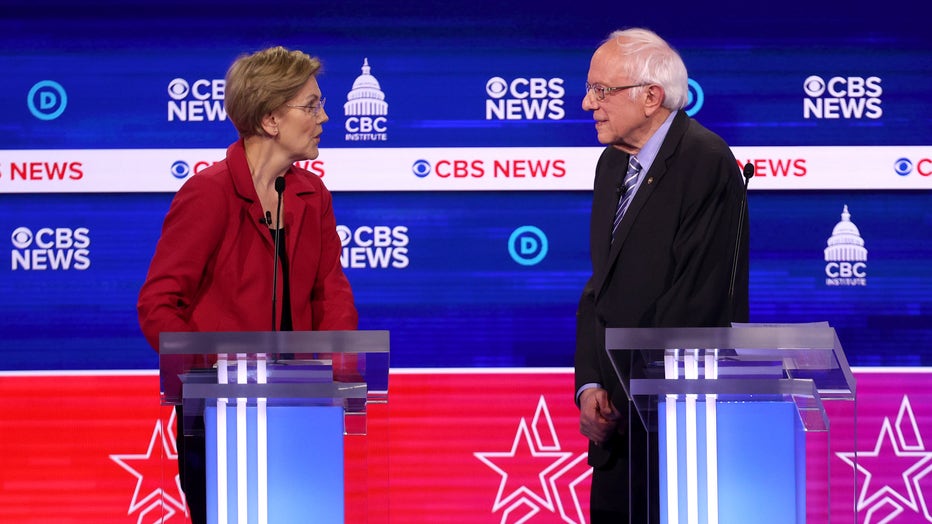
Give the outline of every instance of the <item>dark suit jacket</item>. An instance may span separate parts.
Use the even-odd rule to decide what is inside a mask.
[[[617,408],[625,413],[628,401],[605,351],[605,327],[669,327],[726,326],[733,321],[748,321],[748,246],[746,232],[741,244],[733,312],[729,306],[728,293],[741,203],[744,191],[743,179],[736,160],[725,141],[682,113],[678,112],[648,172],[643,175],[642,182],[618,228],[615,241],[611,242],[611,231],[618,195],[616,191],[626,171],[629,155],[611,146],[603,151],[596,168],[590,228],[592,274],[581,296],[577,314],[577,343],[575,359],[576,389],[587,383],[600,383],[606,388]],[[589,463],[596,467],[606,464],[613,449],[590,444]]]
[[[137,306],[141,328],[151,345],[157,350],[159,333],[169,331],[263,331],[271,328],[273,242],[268,227],[258,222],[263,213],[246,160],[243,141],[239,140],[228,148],[226,159],[191,177],[176,194],[169,209]],[[294,330],[356,330],[358,318],[350,285],[342,269],[340,258],[342,245],[337,232],[331,194],[316,175],[293,166],[285,174],[286,185],[283,195],[284,243],[287,255],[292,321]],[[281,319],[283,277],[279,274],[275,317]]]

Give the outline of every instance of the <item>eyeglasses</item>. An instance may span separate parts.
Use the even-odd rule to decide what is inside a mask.
[[[326,98],[322,96],[317,102],[307,105],[293,105],[285,104],[285,107],[303,109],[307,113],[313,114],[314,117],[318,116],[319,112],[324,109]]]
[[[595,92],[598,101],[603,101],[608,93],[609,94],[633,88],[646,86],[651,84],[645,83],[615,87],[608,87],[597,84],[590,84],[586,81],[586,95],[591,91]]]

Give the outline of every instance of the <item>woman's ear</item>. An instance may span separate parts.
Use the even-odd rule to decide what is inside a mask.
[[[274,112],[270,112],[263,117],[262,122],[262,128],[268,136],[273,137],[277,137],[279,133],[279,125],[278,118]]]

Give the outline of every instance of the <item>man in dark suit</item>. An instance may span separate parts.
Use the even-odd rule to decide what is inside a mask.
[[[681,111],[688,101],[687,71],[678,53],[656,34],[640,28],[614,32],[593,54],[587,80],[587,91],[582,107],[593,114],[599,142],[606,145],[596,167],[590,229],[592,274],[583,291],[577,313],[577,344],[575,358],[576,400],[580,408],[580,432],[589,439],[589,463],[593,468],[590,514],[593,523],[659,523],[656,433],[647,432],[623,389],[605,351],[605,328],[727,326],[734,321],[748,321],[748,245],[746,233],[740,243],[733,299],[729,293],[744,187],[738,165],[726,142]]]

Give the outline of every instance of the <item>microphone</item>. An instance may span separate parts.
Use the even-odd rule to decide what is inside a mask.
[[[281,226],[280,221],[283,193],[285,186],[285,180],[283,176],[278,176],[273,184],[278,195],[276,218],[277,223],[274,232],[273,269],[272,294],[271,311],[272,327],[272,331],[278,331],[276,319],[276,306],[279,257],[279,253],[281,238]],[[271,213],[267,211],[265,216],[270,227],[272,224]]]
[[[281,204],[281,200],[282,194],[285,188],[285,180],[283,176],[276,177],[274,184],[275,190],[278,194],[279,198],[279,207]]]
[[[272,225],[271,212],[267,211],[264,217],[260,217],[258,221],[260,224],[265,225],[270,227]]]
[[[734,297],[735,285],[740,248],[740,241],[743,231],[743,225],[747,202],[747,189],[750,179],[754,177],[755,171],[754,166],[749,162],[743,166],[744,188],[739,214],[734,254],[728,295],[732,318],[734,315]]]

